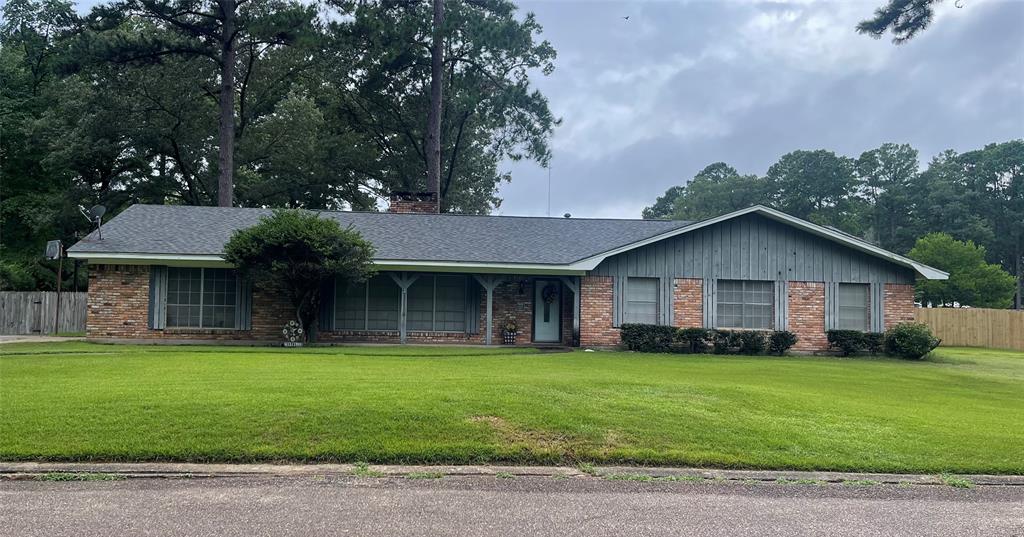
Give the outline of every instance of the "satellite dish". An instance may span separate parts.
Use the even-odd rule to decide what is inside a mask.
[[[88,214],[91,220],[95,220],[101,218],[105,214],[106,210],[105,206],[101,205],[96,205],[89,209]]]

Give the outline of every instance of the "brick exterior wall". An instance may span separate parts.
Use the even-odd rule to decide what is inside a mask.
[[[583,276],[581,280],[581,324],[580,343],[582,347],[593,346],[611,346],[618,345],[621,341],[619,330],[613,326],[613,280],[611,276]]]
[[[914,286],[910,284],[898,284],[886,283],[884,290],[884,324],[886,329],[901,323],[914,321]]]
[[[682,328],[699,328],[703,326],[703,280],[694,278],[678,278],[673,280],[673,325]]]
[[[793,349],[794,351],[812,352],[828,350],[828,343],[825,331],[825,288],[822,282],[794,282],[788,282],[788,318],[789,330],[797,335],[799,339]]]
[[[163,330],[148,329],[149,289],[150,271],[148,266],[90,265],[87,328],[87,337],[91,339],[145,339],[280,342],[282,326],[294,317],[294,309],[281,291],[254,287],[252,299],[252,330],[241,330],[168,328]],[[518,344],[532,345],[533,277],[510,276],[495,289],[493,319],[493,344],[501,344],[504,321],[511,316],[519,326]],[[485,342],[486,318],[486,295],[481,289],[477,335],[454,332],[408,331],[408,341],[414,343],[481,344]],[[399,331],[366,331],[336,330],[319,332],[319,341],[326,343],[357,342],[400,343]],[[572,293],[563,287],[560,302],[562,321],[562,344],[570,344],[572,337]],[[518,292],[522,282],[523,292]]]

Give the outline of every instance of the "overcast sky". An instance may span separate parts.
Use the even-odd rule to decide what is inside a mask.
[[[901,47],[855,33],[854,26],[884,1],[774,3],[706,1],[598,2],[597,1],[520,1],[521,10],[534,12],[558,55],[554,74],[533,79],[563,123],[553,137],[551,215],[639,218],[641,209],[672,185],[682,184],[710,162],[725,161],[744,173],[762,173],[784,153],[797,149],[828,149],[854,157],[885,142],[911,143],[925,162],[946,148],[964,151],[1024,136],[1024,0],[960,0],[961,10],[951,0],[941,3],[933,27]],[[543,215],[547,213],[547,171],[532,163],[507,163],[513,181],[500,189],[504,200],[498,215]]]

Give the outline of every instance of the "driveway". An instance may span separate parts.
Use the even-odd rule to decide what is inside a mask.
[[[653,482],[626,482],[584,478],[519,477],[511,479],[484,476],[448,477],[437,479],[326,477],[303,476],[194,479],[137,479],[107,482],[0,481],[0,536],[216,535],[227,536],[295,535],[423,536],[566,535],[591,536],[650,535],[765,535],[948,536],[1024,536],[1024,487],[999,486],[959,489],[941,486],[882,486]]]

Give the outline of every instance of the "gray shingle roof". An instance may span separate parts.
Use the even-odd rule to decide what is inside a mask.
[[[351,226],[376,246],[378,260],[445,261],[496,263],[567,264],[688,225],[686,221],[669,221],[486,216],[439,214],[408,214],[341,212],[322,212],[323,216],[335,219],[344,226]],[[272,212],[268,209],[149,205],[134,205],[103,225],[103,240],[94,232],[70,248],[70,252],[86,254],[168,254],[219,255],[233,231],[253,225]]]

